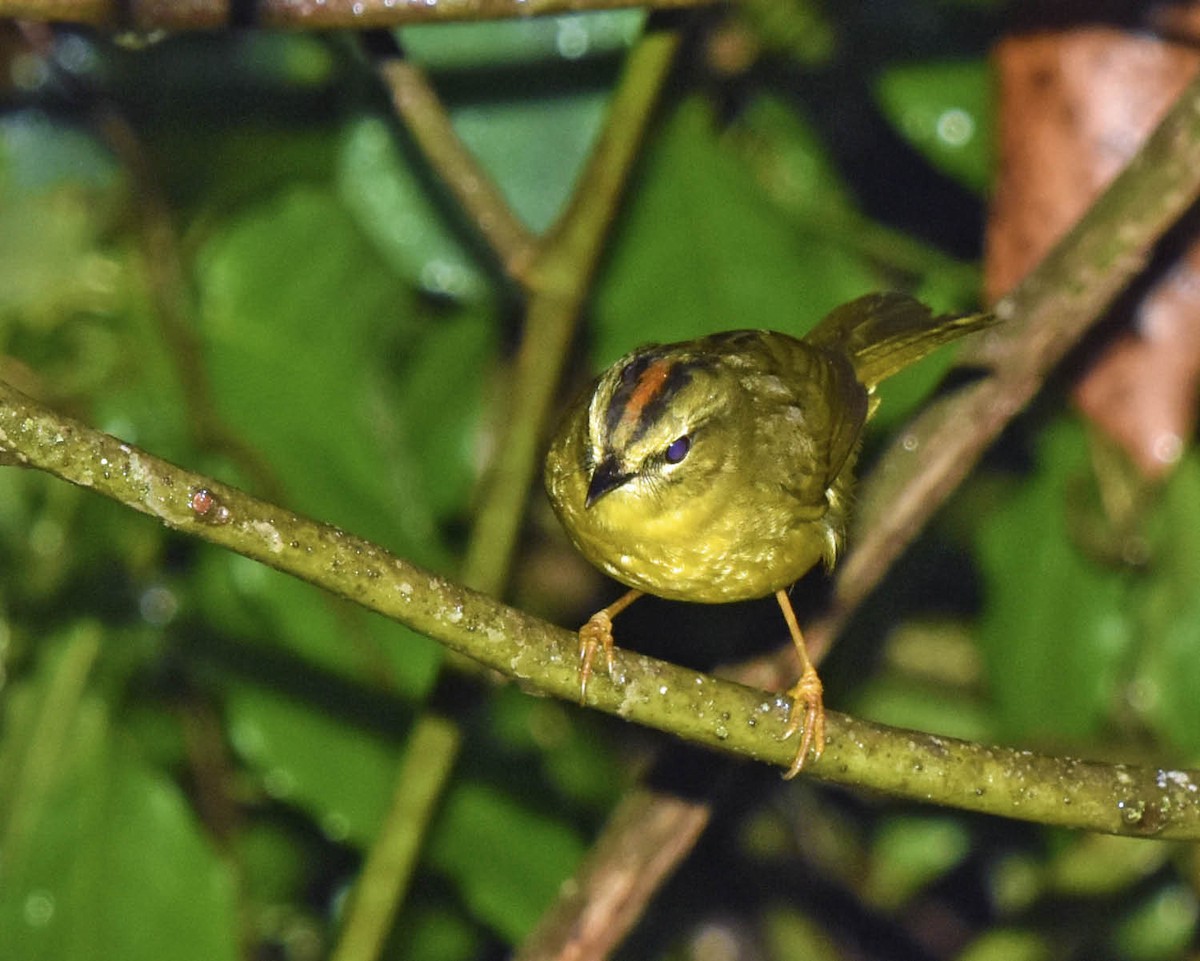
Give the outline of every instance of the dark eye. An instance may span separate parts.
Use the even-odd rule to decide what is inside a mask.
[[[675,440],[666,448],[665,457],[668,464],[678,464],[686,457],[690,449],[691,441],[689,435],[683,435]]]

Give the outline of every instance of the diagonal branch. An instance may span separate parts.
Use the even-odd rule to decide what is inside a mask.
[[[1190,84],[1136,156],[1072,230],[1018,286],[993,307],[1005,322],[975,340],[976,350],[959,360],[991,368],[991,375],[942,402],[934,404],[898,436],[861,491],[856,544],[837,574],[834,604],[822,622],[807,629],[811,644],[819,649],[827,645],[937,509],[945,501],[1012,418],[1033,398],[1055,367],[1147,264],[1159,239],[1194,205],[1200,194],[1200,78]]]
[[[502,266],[506,275],[518,283],[523,279],[537,250],[537,240],[516,216],[496,185],[461,141],[452,126],[448,113],[423,71],[399,53],[378,58],[377,70],[388,91],[397,114],[431,165]]]
[[[420,69],[402,58],[387,37],[373,38],[377,69],[398,113],[432,165],[514,283],[528,295],[526,317],[504,429],[474,523],[462,574],[467,585],[492,595],[503,593],[544,429],[582,304],[679,40],[676,32],[651,25],[630,53],[587,168],[556,228],[543,238],[534,237],[516,217],[496,185],[460,141],[440,100]],[[418,841],[457,757],[462,736],[451,720],[427,709],[414,724],[406,757],[398,775],[391,812],[371,848],[334,953],[336,961],[368,961],[378,955],[415,863]]]
[[[553,696],[574,700],[579,690],[574,635],[420,568],[359,537],[316,522],[174,465],[46,408],[7,385],[0,385],[0,447],[9,461],[35,467],[151,515],[172,528],[235,551],[396,620],[497,671]],[[1200,772],[1174,771],[1051,757],[893,729],[830,712],[827,720],[828,746],[810,773],[831,782],[883,791],[901,797],[1055,825],[1145,837],[1200,839]],[[589,689],[589,703],[602,710],[713,748],[785,767],[794,759],[794,744],[782,739],[789,705],[787,699],[622,650],[615,661],[619,684],[600,677]]]

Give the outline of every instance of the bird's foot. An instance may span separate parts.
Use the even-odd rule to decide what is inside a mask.
[[[595,613],[579,630],[580,684],[580,704],[585,704],[587,688],[592,672],[593,663],[598,650],[603,650],[607,670],[610,677],[614,674],[612,619],[607,608]]]
[[[798,731],[802,731],[798,751],[784,778],[791,779],[801,771],[811,750],[814,760],[819,759],[825,747],[825,722],[823,700],[823,685],[814,667],[810,663],[805,668],[798,682],[787,692],[792,701],[787,728],[784,733],[784,739],[789,738]],[[803,724],[801,729],[801,708],[803,708]]]

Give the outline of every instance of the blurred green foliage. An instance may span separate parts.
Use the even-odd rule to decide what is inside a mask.
[[[351,38],[256,34],[177,37],[135,51],[64,29],[0,121],[0,324],[5,379],[121,437],[370,538],[437,571],[454,574],[471,523],[473,487],[494,446],[519,321],[490,261],[402,130]],[[185,540],[146,519],[39,476],[5,467],[0,479],[0,945],[20,959],[320,958],[335,941],[342,902],[389,806],[404,741],[443,667],[434,643],[252,563]],[[641,160],[588,312],[585,367],[603,364],[635,344],[749,324],[801,332],[836,304],[871,289],[904,286],[945,310],[975,306],[978,252],[957,249],[964,188],[977,218],[992,175],[986,46],[997,30],[990,4],[872,3],[850,13],[799,1],[752,9],[738,28],[758,40],[763,59],[738,77],[709,72],[697,37]],[[1051,396],[1011,434],[883,589],[830,664],[831,702],[891,722],[1057,750],[1183,765],[1200,753],[1199,464],[1191,448],[1163,489],[1146,492],[1134,524],[1108,516],[1088,431]],[[1144,842],[1116,843],[855,798],[744,769],[732,812],[663,895],[628,956],[745,956],[1173,959],[1195,945],[1194,856]],[[461,710],[467,748],[435,819],[385,956],[427,961],[497,956],[520,941],[580,859],[642,753],[627,729],[507,688]],[[457,128],[531,229],[547,228],[574,187],[642,14],[638,12],[402,31],[401,41],[441,87]],[[516,578],[531,608],[554,611],[567,576],[583,616],[605,589],[564,547],[539,500]],[[889,384],[869,451],[930,393],[950,353]],[[885,199],[927,197],[928,225],[912,232]],[[145,243],[164,217],[174,248]]]

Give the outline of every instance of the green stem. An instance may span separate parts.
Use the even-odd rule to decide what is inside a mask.
[[[676,44],[673,35],[650,32],[635,46],[614,97],[605,127],[557,230],[540,244],[516,218],[499,190],[460,141],[439,99],[420,69],[401,58],[382,59],[378,68],[398,113],[428,159],[513,281],[526,288],[530,296],[523,341],[517,360],[512,402],[504,420],[508,426],[474,523],[463,574],[467,584],[491,594],[503,593],[549,410],[575,330],[580,309]],[[334,955],[335,961],[372,961],[378,955],[408,885],[427,818],[451,773],[460,749],[460,737],[450,720],[427,712],[416,722],[394,792],[392,816],[374,841]]]
[[[372,847],[356,885],[337,946],[330,961],[372,961],[379,957],[411,878],[423,839],[459,753],[462,733],[455,722],[436,713],[426,712],[417,721],[410,733],[397,781],[404,789],[394,792],[392,806]]]
[[[47,800],[66,765],[64,761],[72,748],[88,679],[102,647],[102,633],[96,624],[84,621],[65,640],[50,662],[46,682],[35,704],[36,714],[26,719],[13,715],[8,735],[16,748],[2,782],[7,796],[0,799],[0,826],[0,848],[5,854],[0,876],[17,874],[27,854],[28,841],[37,835],[34,827],[46,810]]]
[[[581,310],[655,104],[680,40],[675,31],[649,30],[632,50],[612,101],[605,127],[562,217],[548,235],[527,279],[529,302],[513,379],[515,386],[505,428],[498,440],[497,456],[485,483],[463,571],[465,581],[497,596],[503,592],[550,415]]]

